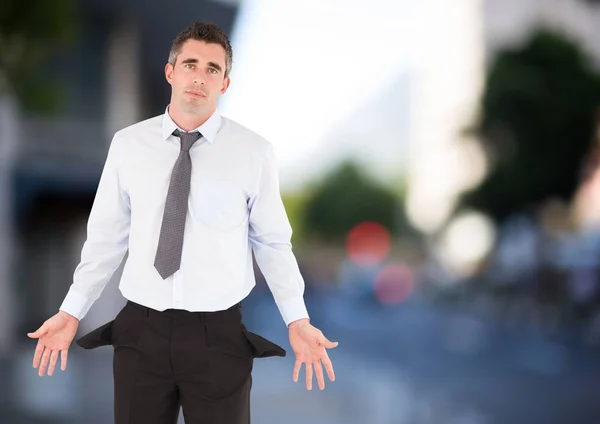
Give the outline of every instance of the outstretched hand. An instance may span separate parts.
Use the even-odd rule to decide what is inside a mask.
[[[43,376],[46,372],[47,368],[49,364],[48,375],[50,376],[53,374],[59,354],[61,357],[61,370],[66,370],[69,347],[76,334],[79,324],[78,319],[60,310],[59,312],[44,322],[39,329],[32,333],[28,333],[28,337],[34,339],[38,339],[33,361],[33,368],[39,368],[38,376]]]
[[[331,349],[337,347],[339,343],[329,341],[318,328],[311,325],[308,319],[304,319],[291,323],[289,327],[289,337],[296,359],[293,371],[293,381],[297,383],[302,365],[305,364],[306,380],[306,386],[307,390],[312,390],[313,368],[320,389],[323,390],[325,386],[323,371],[323,365],[331,382],[335,380],[335,376],[331,360],[329,359],[326,349]]]

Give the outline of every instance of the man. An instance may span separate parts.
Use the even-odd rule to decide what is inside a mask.
[[[323,366],[331,381],[336,377],[325,349],[337,346],[311,325],[303,299],[304,283],[290,246],[291,230],[281,198],[272,144],[217,112],[217,99],[229,89],[233,50],[225,34],[213,24],[195,22],[175,38],[164,72],[173,92],[165,113],[118,131],[112,140],[89,219],[87,237],[71,286],[58,312],[29,337],[39,339],[32,363],[40,376],[52,375],[60,353],[62,370],[66,370],[68,349],[80,323],[129,250],[119,287],[128,302],[115,319],[77,340],[79,345],[88,349],[110,344],[114,346],[115,424],[175,424],[181,406],[187,424],[223,424],[248,423],[252,365],[255,357],[284,356],[284,349],[244,328],[239,304],[255,286],[252,262],[252,250],[288,328],[290,344],[296,356],[292,381],[298,381],[301,365],[305,364],[307,390],[311,390],[313,367],[321,391],[324,387]]]

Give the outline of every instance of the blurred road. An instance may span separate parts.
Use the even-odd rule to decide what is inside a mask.
[[[257,360],[254,373],[253,406],[253,422],[264,424],[297,424],[309,422],[316,424],[506,424],[565,423],[591,424],[600,422],[600,404],[597,400],[600,387],[600,360],[597,352],[566,338],[545,338],[520,330],[486,322],[414,299],[392,308],[384,308],[368,301],[344,298],[340,295],[316,296],[308,294],[307,303],[315,324],[331,339],[340,342],[340,347],[329,352],[335,366],[337,382],[327,384],[325,391],[306,392],[303,382],[292,383],[293,354],[288,351],[288,357]],[[91,352],[73,351],[69,372],[39,380],[31,366],[32,348],[27,346],[21,359],[0,371],[19,383],[11,391],[6,385],[1,393],[0,424],[70,423],[105,424],[111,421],[112,371],[111,350],[107,348]],[[247,326],[289,349],[286,331],[270,294],[257,289],[244,305]],[[14,410],[19,405],[38,411],[39,416],[54,414],[54,421],[19,415]]]
[[[365,302],[331,296],[312,301],[309,305],[318,325],[330,338],[340,342],[339,351],[332,351],[331,356],[336,366],[337,379],[332,392],[349,394],[345,406],[351,411],[347,417],[340,412],[337,416],[344,419],[322,422],[367,423],[515,423],[600,423],[600,404],[596,401],[600,388],[600,351],[582,345],[569,334],[543,337],[525,329],[517,329],[476,319],[471,315],[428,305],[420,300],[411,300],[392,308],[384,308]],[[269,301],[265,300],[260,306],[264,325],[272,315]],[[356,413],[355,408],[378,414],[378,421]],[[300,407],[295,415],[309,416]],[[353,390],[357,397],[349,396]]]

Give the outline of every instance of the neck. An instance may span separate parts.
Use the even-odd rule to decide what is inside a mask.
[[[176,125],[182,129],[187,132],[191,131],[197,128],[206,122],[212,115],[215,111],[215,109],[210,110],[203,112],[199,114],[194,114],[186,113],[181,111],[171,103],[170,104],[168,110],[169,115]]]

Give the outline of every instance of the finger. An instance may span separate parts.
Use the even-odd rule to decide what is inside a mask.
[[[319,341],[320,344],[326,348],[330,349],[333,348],[337,347],[339,343],[337,342],[332,342],[329,340],[324,336],[322,336]]]
[[[42,341],[38,341],[34,355],[33,362],[33,366],[34,368],[38,368],[40,361],[41,358],[44,351],[44,345]]]
[[[320,360],[318,359],[313,363],[314,367],[318,385],[320,390],[324,390],[325,386],[323,371]]]
[[[305,363],[306,375],[306,386],[308,391],[312,390],[312,384],[313,372],[312,363],[308,362]]]
[[[64,372],[66,370],[67,366],[68,353],[68,349],[65,349],[61,351],[61,368]]]
[[[28,333],[28,336],[31,338],[38,338],[42,336],[46,333],[47,333],[47,327],[44,323],[39,329],[34,332],[30,333]]]
[[[39,370],[39,376],[43,376],[45,373],[47,368],[50,355],[51,351],[49,348],[46,348],[42,356],[42,358]]]
[[[50,363],[48,373],[49,376],[52,376],[55,369],[56,364],[58,357],[60,351],[55,349],[51,351],[50,359]]]
[[[332,363],[329,357],[326,352],[325,350],[321,356],[321,360],[325,368],[327,374],[330,380],[331,381],[335,381],[335,374],[334,372]]]
[[[302,363],[301,361],[297,359],[294,366],[293,371],[293,381],[296,382],[298,381]]]

